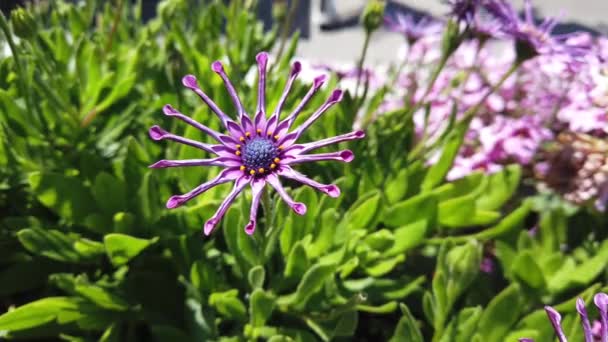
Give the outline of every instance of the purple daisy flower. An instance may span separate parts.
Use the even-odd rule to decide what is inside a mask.
[[[395,16],[385,16],[384,20],[386,28],[390,31],[403,34],[409,44],[413,44],[421,38],[439,33],[442,28],[442,24],[433,18],[426,16],[422,17],[418,20],[415,19],[413,15],[401,13],[397,12]]]
[[[294,170],[292,165],[310,162],[331,160],[350,162],[355,156],[350,150],[328,153],[308,154],[313,150],[341,142],[364,138],[364,131],[357,131],[309,143],[296,144],[296,140],[323,114],[342,99],[342,91],[338,89],[334,90],[325,102],[298,127],[292,130],[294,122],[307,104],[325,82],[325,75],[315,78],[312,86],[300,103],[285,119],[280,119],[281,111],[292,86],[301,69],[299,61],[294,63],[282,94],[273,113],[267,119],[265,93],[268,56],[267,52],[261,52],[256,57],[259,72],[257,108],[255,116],[250,117],[245,111],[235,89],[224,70],[222,63],[217,61],[212,64],[212,70],[220,76],[237,110],[238,122],[227,116],[199,87],[195,76],[187,75],[182,80],[184,86],[194,91],[219,118],[228,134],[219,133],[181,113],[168,104],[164,106],[163,111],[166,115],[177,118],[200,130],[215,140],[218,144],[207,144],[171,134],[158,126],[151,127],[149,132],[152,139],[157,140],[167,139],[195,147],[215,155],[215,159],[161,160],[151,165],[150,168],[160,168],[190,166],[219,166],[224,168],[217,177],[195,188],[186,194],[171,196],[167,202],[167,208],[175,208],[217,185],[233,181],[234,186],[217,211],[204,225],[204,235],[210,235],[227,211],[232,203],[249,183],[252,190],[252,198],[250,219],[245,228],[246,234],[253,234],[256,228],[257,212],[264,187],[268,184],[275,189],[283,200],[299,215],[305,214],[307,207],[302,203],[295,202],[280,184],[279,176],[294,180],[320,191],[332,197],[339,197],[340,189],[334,184],[322,184]]]
[[[552,17],[544,19],[541,23],[537,25],[534,18],[533,8],[531,0],[525,0],[524,5],[524,17],[520,18],[519,14],[511,4],[504,0],[492,0],[484,4],[486,10],[496,17],[502,24],[502,29],[503,33],[516,39],[518,54],[521,58],[528,59],[537,55],[542,54],[561,53],[572,56],[579,56],[583,55],[587,52],[588,47],[581,45],[564,43],[573,34],[552,35],[551,33],[557,24],[557,19]]]
[[[592,328],[589,320],[584,301],[580,298],[577,299],[576,304],[576,309],[581,319],[581,323],[583,327],[585,342],[596,342],[594,341],[608,342],[608,331],[606,331],[606,327],[608,327],[608,296],[604,293],[599,293],[594,296],[594,302],[600,313],[601,320],[599,332],[599,336],[597,330],[596,325]],[[545,310],[550,320],[556,335],[560,342],[567,342],[567,339],[561,327],[561,315],[553,308],[546,305]],[[519,342],[534,342],[534,340],[529,338],[520,338]]]
[[[465,22],[469,24],[473,21],[473,19],[482,1],[483,0],[445,0],[446,3],[451,6],[451,10],[449,14],[454,17],[459,21]]]

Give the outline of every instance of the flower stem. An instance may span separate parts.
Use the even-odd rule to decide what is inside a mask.
[[[363,67],[370,41],[372,32],[367,30],[366,31],[366,32],[363,46],[361,56],[358,62],[357,69],[357,79],[354,96],[357,96],[363,71]]]
[[[3,32],[5,36],[13,57],[19,77],[18,85],[20,90],[24,97],[27,110],[31,113],[31,104],[30,99],[28,94],[26,82],[27,78],[22,65],[21,57],[17,48],[13,40],[11,32],[7,21],[4,15],[0,11],[0,27]]]
[[[299,0],[293,0],[290,7],[287,15],[284,20],[281,34],[280,41],[279,49],[276,56],[276,60],[279,61],[283,53],[286,44],[287,38],[291,29],[292,23],[295,16],[296,11],[299,6]]]

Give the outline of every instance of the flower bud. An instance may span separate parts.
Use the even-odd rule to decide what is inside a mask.
[[[442,39],[442,54],[443,58],[446,58],[452,54],[456,50],[460,44],[462,40],[462,36],[460,32],[459,22],[453,20],[449,20],[446,25],[444,33]]]
[[[36,28],[37,24],[32,14],[23,8],[17,8],[11,12],[10,19],[12,24],[13,30],[16,36],[23,39],[28,39],[33,37],[36,33]]]
[[[288,7],[287,2],[286,0],[279,0],[277,1],[273,1],[272,8],[272,16],[274,21],[280,23],[284,21],[287,14]]]
[[[364,27],[367,32],[370,33],[378,29],[383,22],[383,18],[385,6],[385,2],[382,0],[371,0],[367,5],[362,13],[361,20]]]

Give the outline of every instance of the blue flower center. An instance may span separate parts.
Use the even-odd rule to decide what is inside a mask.
[[[250,170],[258,170],[262,168],[265,170],[270,170],[270,167],[273,162],[279,155],[279,149],[277,148],[272,140],[262,137],[256,137],[245,143],[242,149],[242,160],[245,167]]]

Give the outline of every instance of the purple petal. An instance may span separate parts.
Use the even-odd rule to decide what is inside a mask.
[[[266,181],[278,192],[281,197],[291,208],[295,212],[299,215],[303,215],[306,213],[307,209],[305,204],[294,201],[291,197],[285,190],[280,182],[278,178],[275,174],[271,174],[266,177]]]
[[[288,165],[304,163],[311,162],[323,161],[336,160],[334,161],[351,162],[354,158],[354,153],[349,150],[344,150],[337,152],[323,153],[307,155],[298,155],[291,158],[285,158],[283,161]]]
[[[285,133],[293,123],[296,119],[299,114],[311,99],[315,93],[317,93],[319,89],[324,83],[326,79],[326,75],[322,75],[315,78],[312,86],[308,92],[301,101],[300,103],[290,115],[283,121],[287,123],[285,130],[285,132],[281,131],[278,131],[274,134],[279,134],[281,135]]]
[[[218,117],[221,120],[222,124],[226,125],[226,123],[229,118],[208,96],[202,91],[198,85],[196,77],[192,75],[187,75],[182,78],[182,82],[184,86],[194,91]]]
[[[236,198],[242,191],[249,181],[249,177],[242,176],[236,180],[233,188],[229,194],[224,200],[216,212],[204,225],[203,233],[208,237],[214,229],[221,220],[229,208]]]
[[[242,129],[244,132],[248,132],[252,135],[254,135],[256,133],[255,128],[253,123],[249,117],[245,115],[241,117]]]
[[[519,338],[518,341],[521,342],[534,342],[534,340],[530,338]]]
[[[276,125],[279,121],[281,112],[287,97],[289,93],[294,82],[301,70],[301,63],[297,61],[293,63],[290,75],[287,81],[282,94],[274,111],[269,121],[267,128],[268,129],[264,131],[265,135],[269,129],[272,133],[276,129]]]
[[[583,327],[585,339],[585,342],[593,342],[593,338],[592,331],[586,310],[584,301],[580,298],[577,298],[576,305],[577,312],[579,313]]]
[[[330,184],[328,185],[317,182],[294,170],[288,166],[282,166],[278,173],[282,176],[296,181],[311,187],[326,194],[331,197],[336,198],[340,196],[340,189],[336,185]]]
[[[342,142],[354,140],[361,139],[365,137],[365,132],[360,130],[359,130],[337,136],[329,138],[324,139],[317,141],[299,145],[303,148],[298,153],[304,153],[323,147]],[[290,149],[286,149],[287,152]]]
[[[226,127],[231,137],[238,139],[243,136],[245,132],[244,133],[243,127],[242,127],[235,122],[233,121],[228,121],[226,125]]]
[[[266,71],[268,60],[268,52],[261,52],[256,55],[256,59],[258,66],[258,101],[256,113],[260,112],[265,113],[266,104],[265,103],[266,76]]]
[[[341,101],[343,92],[339,89],[335,89],[323,105],[314,113],[301,125],[297,128],[298,136],[303,132],[319,118],[323,114],[330,108],[335,104]]]
[[[594,302],[600,311],[602,328],[601,329],[601,342],[608,342],[608,330],[607,332],[608,324],[608,296],[604,293],[599,293],[594,296]]]
[[[168,116],[175,117],[181,120],[198,129],[212,137],[219,142],[221,142],[220,138],[221,134],[183,114],[178,111],[170,105],[166,104],[163,108],[164,114]]]
[[[235,107],[236,107],[239,118],[245,115],[245,112],[241,101],[233,85],[224,70],[222,63],[220,61],[216,61],[212,63],[212,70],[218,74],[222,79]]]
[[[214,147],[223,145],[212,145],[200,142],[169,133],[160,127],[156,125],[149,128],[149,134],[152,139],[157,141],[162,140],[170,140],[201,149],[206,151],[212,153],[216,154]]]
[[[195,166],[225,166],[223,167],[232,166],[238,166],[236,165],[230,165],[230,158],[214,158],[212,159],[196,159],[174,160],[161,160],[149,166],[149,168],[165,168],[172,167]]]
[[[254,122],[255,130],[260,132],[259,134],[263,136],[266,134],[267,128],[267,124],[265,112],[259,111],[254,118]]]
[[[178,207],[195,197],[216,186],[233,180],[237,178],[242,175],[242,171],[237,168],[233,168],[229,169],[225,169],[213,179],[207,182],[202,184],[185,194],[181,195],[175,195],[170,197],[166,203],[166,207],[170,209]]]
[[[556,335],[560,341],[561,342],[567,342],[567,340],[562,330],[561,323],[561,316],[556,310],[549,306],[545,306],[545,310],[550,320]]]
[[[253,179],[251,182],[252,194],[252,198],[250,214],[250,219],[245,227],[245,231],[248,235],[252,235],[255,231],[257,222],[257,214],[260,201],[266,183],[264,179],[260,178],[258,179]]]

